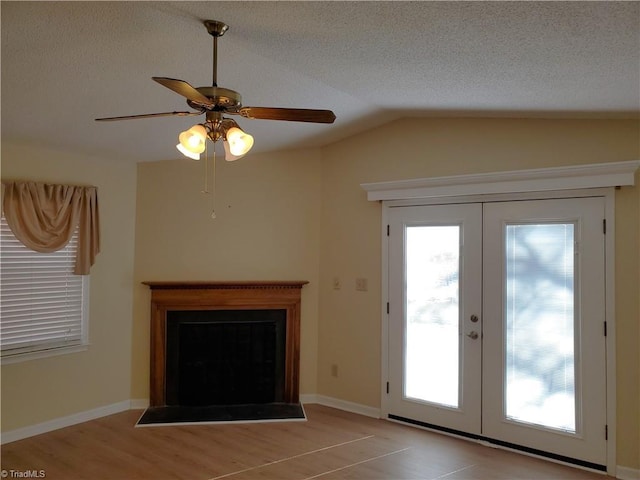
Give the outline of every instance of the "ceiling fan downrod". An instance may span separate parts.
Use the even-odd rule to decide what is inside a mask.
[[[213,38],[213,58],[212,81],[212,86],[217,88],[217,41],[218,37],[222,36],[227,31],[229,27],[222,22],[217,21],[213,20],[207,20],[203,22],[208,32]]]

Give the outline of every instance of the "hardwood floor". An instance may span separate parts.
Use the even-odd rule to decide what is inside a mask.
[[[142,411],[129,411],[1,446],[1,469],[7,472],[6,478],[24,478],[23,472],[28,471],[47,479],[102,479],[117,480],[154,479],[223,480],[270,479],[294,480],[311,479],[417,479],[478,480],[605,479],[610,477],[569,467],[386,421],[369,418],[318,405],[305,405],[308,421],[275,423],[157,427],[133,428]]]

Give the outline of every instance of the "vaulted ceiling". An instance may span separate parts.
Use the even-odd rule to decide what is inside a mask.
[[[151,80],[152,75],[182,79],[196,87],[212,85],[212,39],[201,22],[207,19],[221,20],[231,28],[218,42],[218,85],[241,92],[244,105],[257,106],[331,109],[338,119],[331,125],[235,118],[241,126],[255,137],[255,152],[323,145],[403,116],[636,117],[640,114],[640,2],[339,2],[13,2],[1,1],[2,139],[28,142],[137,161],[181,158],[175,147],[178,134],[203,117],[171,117],[96,123],[94,118],[190,109],[183,98]]]

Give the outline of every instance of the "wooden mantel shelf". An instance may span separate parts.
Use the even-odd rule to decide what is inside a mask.
[[[149,286],[153,290],[188,289],[257,289],[264,288],[268,289],[273,288],[302,288],[309,281],[146,281],[142,284]]]

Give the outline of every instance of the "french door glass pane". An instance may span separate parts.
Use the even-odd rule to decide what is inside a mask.
[[[412,226],[406,228],[406,286],[405,351],[404,368],[405,372],[404,397],[455,407],[459,404],[459,314],[460,225],[450,226]]]
[[[505,321],[506,417],[511,420],[572,432],[576,430],[576,408],[574,354],[574,294],[575,290],[574,279],[575,268],[574,253],[574,223],[550,223],[546,224],[510,224],[506,226],[506,246]]]

